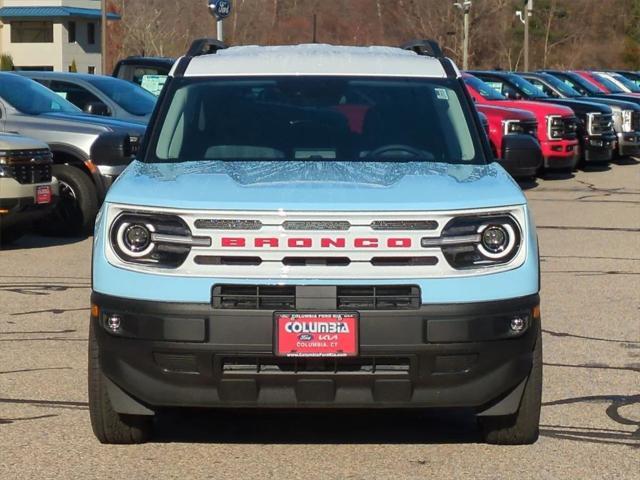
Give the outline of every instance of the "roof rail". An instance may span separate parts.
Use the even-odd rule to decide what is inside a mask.
[[[437,41],[429,39],[416,39],[403,44],[399,48],[406,50],[411,50],[419,55],[428,56],[434,57],[439,59],[444,57],[443,53]]]
[[[201,38],[193,41],[187,52],[186,56],[190,57],[194,57],[207,54],[215,54],[218,50],[222,50],[228,48],[228,46],[222,42],[216,39],[212,38]]]

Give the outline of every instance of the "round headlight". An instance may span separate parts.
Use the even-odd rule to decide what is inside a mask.
[[[152,242],[151,235],[153,228],[149,225],[134,223],[123,223],[119,228],[116,236],[117,240],[118,246],[124,253],[134,258],[146,256],[153,250],[154,246]]]
[[[511,225],[507,224],[493,225],[484,225],[480,230],[481,238],[478,248],[481,254],[490,259],[499,259],[508,256],[514,248],[516,241],[516,234]]]

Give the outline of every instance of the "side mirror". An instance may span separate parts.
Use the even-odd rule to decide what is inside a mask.
[[[86,113],[94,115],[106,116],[110,116],[111,112],[107,105],[101,102],[87,102],[82,110]]]
[[[111,167],[125,166],[130,163],[135,152],[135,144],[137,144],[137,139],[132,139],[129,135],[120,133],[111,132],[107,132],[100,135],[94,142],[91,148],[91,159],[95,165]]]
[[[501,157],[498,161],[514,178],[530,177],[535,175],[543,163],[543,157],[541,148],[539,143],[535,138],[530,135],[524,134],[508,134],[503,137]]]

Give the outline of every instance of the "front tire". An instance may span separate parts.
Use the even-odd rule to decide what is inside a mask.
[[[45,234],[57,236],[73,236],[88,235],[92,233],[93,226],[98,209],[98,201],[95,186],[89,177],[79,168],[67,164],[63,165],[52,165],[52,175],[57,178],[60,184],[60,197],[57,205],[53,213],[42,225],[42,229]]]
[[[151,438],[153,426],[153,416],[118,414],[113,408],[107,391],[104,375],[100,369],[99,348],[96,337],[96,322],[92,319],[90,323],[88,365],[88,386],[89,408],[91,424],[94,434],[99,441],[104,444],[141,444]]]
[[[503,445],[525,445],[535,443],[539,436],[539,425],[542,397],[542,348],[541,327],[538,326],[537,338],[533,353],[533,365],[523,393],[519,409],[515,414],[510,416],[482,417],[478,418],[485,441],[490,444]]]

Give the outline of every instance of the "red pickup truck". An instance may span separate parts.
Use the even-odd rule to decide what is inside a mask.
[[[578,142],[576,131],[576,118],[573,111],[567,107],[541,102],[517,100],[509,100],[500,93],[481,80],[469,74],[464,73],[463,78],[469,93],[476,103],[476,106],[486,105],[527,110],[535,116],[538,122],[537,137],[541,147],[544,160],[544,168],[549,169],[573,169],[576,165],[579,157]]]
[[[507,171],[513,176],[517,178],[522,177],[529,177],[535,175],[537,169],[531,167],[523,168],[519,165],[511,165],[504,162],[503,153],[503,139],[505,135],[514,134],[523,134],[531,136],[537,140],[538,131],[537,133],[538,123],[535,115],[525,110],[508,108],[485,104],[476,104],[477,111],[486,117],[488,124],[488,136],[494,155]]]

